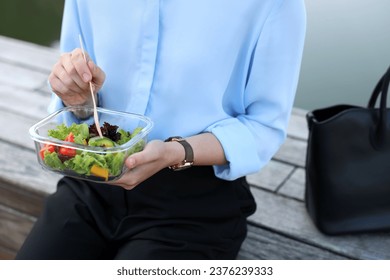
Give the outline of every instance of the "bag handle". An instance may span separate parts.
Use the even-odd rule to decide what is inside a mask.
[[[370,108],[374,108],[378,97],[381,92],[382,87],[383,83],[383,79],[384,79],[386,73],[383,74],[383,75],[376,85],[372,93],[369,101],[367,107]]]
[[[386,142],[387,114],[387,98],[390,80],[390,66],[385,73],[378,82],[372,94],[368,103],[368,108],[374,108],[374,107],[379,96],[381,93],[379,112],[379,118],[375,132],[376,136],[376,143],[379,147],[383,147]]]

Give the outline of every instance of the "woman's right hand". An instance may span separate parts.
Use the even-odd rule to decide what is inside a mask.
[[[60,98],[61,98],[65,106],[86,105],[92,105],[92,98],[90,92],[89,82],[92,82],[94,92],[95,96],[102,86],[105,79],[105,74],[89,57],[86,53],[87,61],[86,63],[81,49],[78,48],[69,53],[64,53],[59,60],[54,66],[49,76],[49,82],[53,92]]]

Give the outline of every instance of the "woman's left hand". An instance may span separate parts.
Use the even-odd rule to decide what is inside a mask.
[[[181,162],[185,159],[185,151],[182,145],[176,141],[166,142],[159,140],[153,140],[146,145],[143,151],[135,153],[129,156],[125,163],[129,170],[119,179],[109,184],[118,185],[128,190],[132,189],[142,182],[161,170],[168,167]],[[194,161],[196,165],[222,165],[227,163],[221,143],[218,140],[212,133],[202,133],[197,135],[185,138],[191,146],[194,154]]]
[[[126,159],[125,163],[128,169],[128,171],[120,178],[109,184],[118,185],[128,190],[131,190],[139,184],[167,166],[171,165],[171,162],[175,162],[174,154],[180,154],[180,148],[182,147],[170,146],[171,143],[167,143],[160,140],[153,140],[148,143],[145,147],[143,151],[135,153],[131,155]],[[178,148],[179,150],[174,153],[173,152],[172,148]],[[183,157],[184,159],[184,152]]]

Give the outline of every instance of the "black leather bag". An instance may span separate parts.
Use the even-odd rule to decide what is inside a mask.
[[[332,235],[350,233],[390,230],[390,112],[386,104],[390,78],[390,67],[377,84],[366,107],[361,107],[350,105],[338,105],[312,111],[307,114],[307,119],[309,130],[306,164],[306,178],[305,201],[307,210],[318,229],[323,233]],[[380,97],[379,108],[375,108],[376,101]]]

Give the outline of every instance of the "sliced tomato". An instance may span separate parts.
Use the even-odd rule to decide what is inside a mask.
[[[76,150],[71,148],[60,147],[59,149],[59,153],[65,156],[72,157],[74,157],[76,154]],[[74,135],[71,131],[67,136],[64,141],[70,142],[74,143]]]
[[[50,154],[51,153],[55,151],[55,147],[52,145],[48,144],[44,144],[44,145],[41,149],[39,153],[41,158],[44,159],[45,153],[47,150]]]
[[[60,147],[59,149],[59,153],[65,156],[72,157],[74,157],[76,154],[76,150],[71,148]]]
[[[67,137],[66,137],[64,141],[70,142],[74,142],[74,134],[71,132],[70,132]]]

